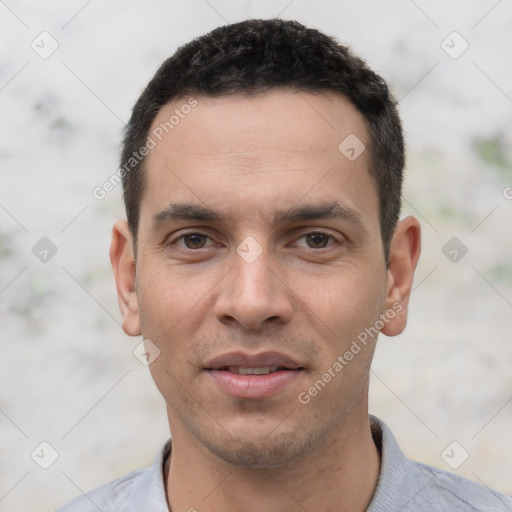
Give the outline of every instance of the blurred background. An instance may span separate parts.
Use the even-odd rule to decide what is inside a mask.
[[[334,36],[349,45],[389,82],[399,103],[408,145],[408,166],[403,213],[416,215],[423,227],[423,249],[412,295],[408,328],[399,338],[380,338],[371,376],[370,410],[389,424],[406,456],[453,472],[512,495],[512,187],[511,152],[512,74],[512,2],[505,0],[428,1],[424,0],[350,1],[263,0],[259,1],[197,0],[184,1],[8,0],[0,1],[0,90],[2,134],[0,156],[0,512],[50,511],[80,494],[151,462],[169,435],[165,406],[146,368],[133,353],[142,339],[127,337],[122,331],[108,252],[113,221],[124,215],[120,185],[98,201],[92,192],[117,170],[121,131],[140,92],[162,61],[183,43],[222,24],[258,17],[294,19]]]

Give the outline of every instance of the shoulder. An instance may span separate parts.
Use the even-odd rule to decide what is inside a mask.
[[[97,512],[99,509],[105,512],[115,511],[120,512],[127,510],[126,506],[133,498],[137,494],[141,481],[145,479],[146,474],[150,471],[150,467],[133,471],[117,479],[78,497],[54,512]]]
[[[422,483],[422,486],[417,488],[417,493],[412,497],[404,510],[431,510],[452,510],[472,512],[512,512],[512,498],[500,493],[480,484],[454,474],[418,462],[408,461],[408,467],[411,477]]]
[[[158,452],[152,466],[135,470],[121,477],[78,497],[55,511],[56,512],[99,512],[139,512],[143,510],[150,510],[154,512],[167,512],[168,510],[165,493],[165,487],[163,473],[163,465],[171,450],[171,442],[169,439]]]
[[[393,435],[387,426],[378,418],[371,416],[372,434],[375,442],[381,453],[381,469],[377,486],[368,512],[386,512],[390,510],[399,510],[403,512],[430,512],[445,511],[478,512],[512,512],[512,498],[470,480],[437,468],[418,462],[407,459],[400,449]]]

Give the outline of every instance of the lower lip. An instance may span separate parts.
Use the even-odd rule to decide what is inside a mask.
[[[302,372],[301,370],[286,370],[273,372],[265,375],[245,375],[235,374],[228,371],[214,370],[207,370],[219,388],[225,393],[235,398],[244,399],[262,399],[271,397],[284,389],[297,379]]]

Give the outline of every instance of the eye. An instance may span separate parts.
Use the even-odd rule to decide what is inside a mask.
[[[168,242],[172,245],[177,245],[183,248],[188,249],[199,249],[203,248],[207,246],[208,236],[200,233],[186,233]]]
[[[318,249],[322,249],[328,246],[333,245],[328,243],[330,239],[335,239],[332,235],[322,232],[313,232],[305,235],[299,238],[299,240],[305,239],[308,248]],[[301,246],[304,247],[304,245]]]

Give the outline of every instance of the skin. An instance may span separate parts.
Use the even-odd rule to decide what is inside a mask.
[[[117,222],[112,231],[111,257],[125,333],[151,340],[161,352],[148,368],[166,402],[173,450],[167,465],[166,490],[171,511],[352,511],[367,510],[378,480],[381,458],[372,438],[368,415],[368,375],[377,337],[370,338],[367,344],[306,406],[297,400],[299,393],[308,390],[364,330],[399,303],[401,309],[380,331],[391,337],[404,330],[412,281],[420,250],[420,226],[412,216],[399,221],[391,243],[389,263],[386,267],[380,231],[378,194],[369,170],[369,149],[350,162],[337,148],[349,134],[354,134],[369,147],[369,136],[360,113],[345,98],[333,93],[318,95],[277,89],[251,97],[197,98],[198,104],[149,154],[146,161],[146,188],[142,196],[136,261],[132,238],[125,219]],[[276,350],[296,360],[304,368],[290,385],[265,399],[237,399],[221,391],[204,369],[207,359],[234,350],[253,354]],[[178,220],[154,225],[152,218],[172,203],[190,203],[219,210],[227,216],[218,221]],[[280,210],[300,206],[324,205],[336,202],[352,212],[352,217],[299,220],[282,219],[276,224],[271,216]],[[249,264],[235,250],[248,237],[254,237],[263,252]],[[169,119],[187,98],[163,106],[152,127]],[[179,237],[187,232],[204,236]],[[330,236],[308,236],[320,232]]]

